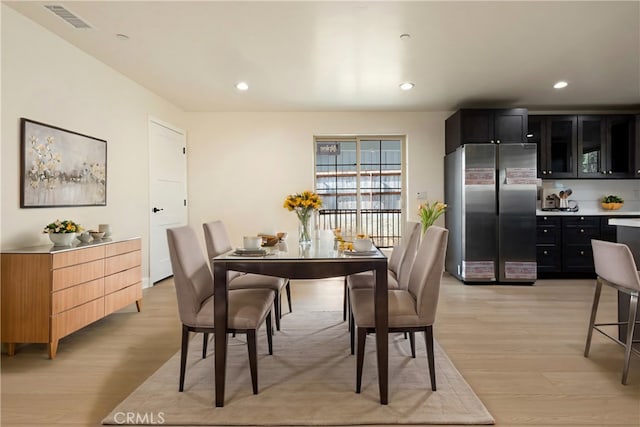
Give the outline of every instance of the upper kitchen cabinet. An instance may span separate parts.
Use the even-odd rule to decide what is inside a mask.
[[[521,108],[513,109],[463,109],[459,110],[447,119],[445,125],[445,143],[446,155],[452,152],[462,145],[472,143],[519,143],[526,142],[528,110]]]
[[[634,163],[635,145],[635,118],[631,115],[578,115],[578,178],[633,178],[637,169]]]
[[[561,115],[537,116],[529,116],[528,123],[528,141],[538,145],[538,177],[545,179],[577,178],[577,117],[573,115]]]
[[[636,139],[635,150],[635,177],[640,179],[640,114],[635,117],[636,134],[635,135]]]

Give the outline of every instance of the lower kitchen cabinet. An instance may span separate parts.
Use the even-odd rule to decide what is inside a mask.
[[[557,277],[561,278],[580,277],[595,277],[595,273],[591,243],[592,239],[611,241],[616,241],[616,227],[608,225],[609,216],[579,216],[575,215],[559,216],[541,216],[537,217],[537,263],[538,277],[543,278]]]

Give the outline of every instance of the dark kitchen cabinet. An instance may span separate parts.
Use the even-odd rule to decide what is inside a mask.
[[[563,260],[563,271],[570,273],[595,273],[591,243],[591,239],[600,239],[600,226],[601,218],[596,216],[572,216],[562,218]]]
[[[636,170],[634,160],[636,144],[635,131],[635,117],[631,115],[578,115],[578,178],[633,178]]]
[[[561,217],[557,216],[537,216],[537,239],[536,243],[537,265],[538,273],[560,273],[562,270],[562,240]]]
[[[528,141],[537,144],[538,150],[538,177],[545,179],[576,178],[577,174],[577,115],[553,115],[543,116],[528,116]]]
[[[591,240],[596,239],[615,242],[617,240],[616,227],[608,224],[609,216],[588,216],[568,215],[566,216],[537,216],[537,238],[536,245],[538,274],[540,278],[558,277],[563,278],[574,278],[595,277],[595,272]],[[624,218],[628,216],[615,216],[615,218]]]
[[[636,141],[635,146],[635,163],[634,168],[635,172],[634,176],[637,178],[640,178],[640,115],[635,115],[635,137]]]
[[[518,143],[527,142],[528,110],[521,108],[512,109],[460,109],[445,121],[445,143],[446,155],[452,152],[462,145],[472,143]]]

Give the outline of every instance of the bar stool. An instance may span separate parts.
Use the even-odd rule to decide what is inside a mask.
[[[628,245],[597,240],[591,240],[592,244],[595,268],[597,276],[596,285],[584,356],[588,357],[591,343],[592,335],[594,329],[621,345],[625,348],[625,357],[622,375],[622,384],[626,386],[631,353],[640,355],[640,351],[632,347],[634,343],[640,343],[640,340],[633,341],[635,325],[639,323],[636,319],[640,289],[640,276]],[[629,316],[627,322],[603,323],[595,323],[596,315],[603,283],[630,296]],[[627,325],[626,341],[624,342],[600,329],[599,326],[612,326],[615,325]]]

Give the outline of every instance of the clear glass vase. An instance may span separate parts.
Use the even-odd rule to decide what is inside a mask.
[[[311,210],[298,212],[299,223],[298,236],[299,244],[304,246],[311,244],[311,220],[312,214]]]

